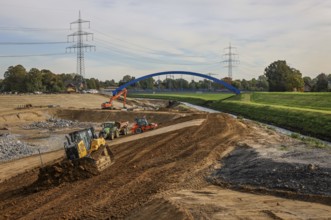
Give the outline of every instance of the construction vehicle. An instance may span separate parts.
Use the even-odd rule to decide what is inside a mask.
[[[122,122],[114,121],[110,121],[102,124],[102,129],[99,134],[99,137],[104,137],[102,138],[107,139],[114,140],[112,139],[117,138],[121,135],[127,135],[128,133],[128,127],[129,123],[128,121]]]
[[[115,95],[114,95],[110,98],[109,102],[105,102],[101,104],[101,108],[104,109],[114,109],[113,105],[113,101],[117,99],[121,96],[123,95],[123,108],[126,108],[126,103],[127,89],[124,88],[124,89],[119,92]]]
[[[156,129],[158,125],[156,124],[158,123],[148,123],[148,122],[145,116],[140,118],[136,117],[135,120],[135,122],[131,129],[131,132],[134,134],[138,134],[149,130]]]
[[[67,142],[64,143],[64,147],[67,159],[73,161],[75,165],[79,166],[83,166],[89,169],[89,170],[93,169],[97,172],[100,172],[114,163],[114,157],[109,147],[106,143],[105,139],[101,137],[98,138],[95,133],[93,127],[88,128],[80,130],[69,133],[70,134],[66,136]]]

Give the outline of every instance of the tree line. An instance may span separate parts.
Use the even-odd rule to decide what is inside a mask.
[[[21,65],[15,66],[10,66],[4,74],[4,79],[0,81],[0,92],[9,92],[30,93],[38,91],[48,93],[65,92],[68,85],[74,85],[78,90],[89,89],[111,88],[120,86],[136,78],[126,74],[118,83],[114,79],[103,81],[93,78],[82,78],[79,74],[69,73],[55,74],[49,70],[33,68],[28,71]],[[249,80],[244,79],[240,80],[233,80],[227,77],[223,78],[222,80],[241,90],[248,91],[309,91],[322,92],[331,91],[331,74],[328,75],[323,73],[319,74],[316,78],[303,77],[299,70],[289,67],[286,62],[280,60],[272,63],[265,69],[264,74],[256,78]],[[175,79],[170,77],[163,80],[157,80],[150,78],[140,81],[131,86],[131,89],[142,90],[169,90],[182,91],[193,90],[216,91],[225,89],[223,86],[206,79],[189,81],[182,78]]]

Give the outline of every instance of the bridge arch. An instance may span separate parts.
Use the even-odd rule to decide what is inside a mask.
[[[199,73],[186,71],[167,71],[163,72],[160,72],[147,75],[137,78],[126,83],[119,87],[113,91],[112,92],[113,96],[114,96],[125,88],[142,80],[153,77],[163,75],[173,74],[176,75],[180,74],[185,75],[191,75],[208,79],[213,81],[217,83],[222,85],[232,92],[236,94],[240,94],[240,90],[227,83],[224,81],[211,76]]]

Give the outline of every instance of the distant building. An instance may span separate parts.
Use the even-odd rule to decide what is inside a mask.
[[[66,86],[66,89],[67,93],[76,93],[78,90],[74,84],[70,83]]]

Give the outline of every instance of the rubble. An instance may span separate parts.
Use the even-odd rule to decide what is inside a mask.
[[[306,164],[307,160],[295,162],[277,161],[277,158],[268,158],[262,156],[252,148],[238,147],[221,161],[222,167],[214,172],[211,179],[214,184],[219,185],[230,185],[233,187],[243,187],[247,186],[262,187],[272,190],[284,190],[303,194],[320,195],[331,196],[330,188],[331,186],[331,168],[329,164],[322,166],[310,163]],[[311,155],[313,152],[317,163],[320,155],[316,151],[310,151]],[[296,159],[300,158],[298,155]],[[302,149],[306,151],[308,149]]]
[[[0,136],[0,162],[6,161],[23,157],[24,156],[28,156],[36,153],[38,151],[32,147],[32,146],[18,140],[15,136],[11,135],[2,135],[4,136]]]
[[[82,123],[75,121],[67,120],[63,119],[51,118],[45,121],[35,122],[31,124],[23,126],[24,129],[54,129],[58,128],[75,127]]]

